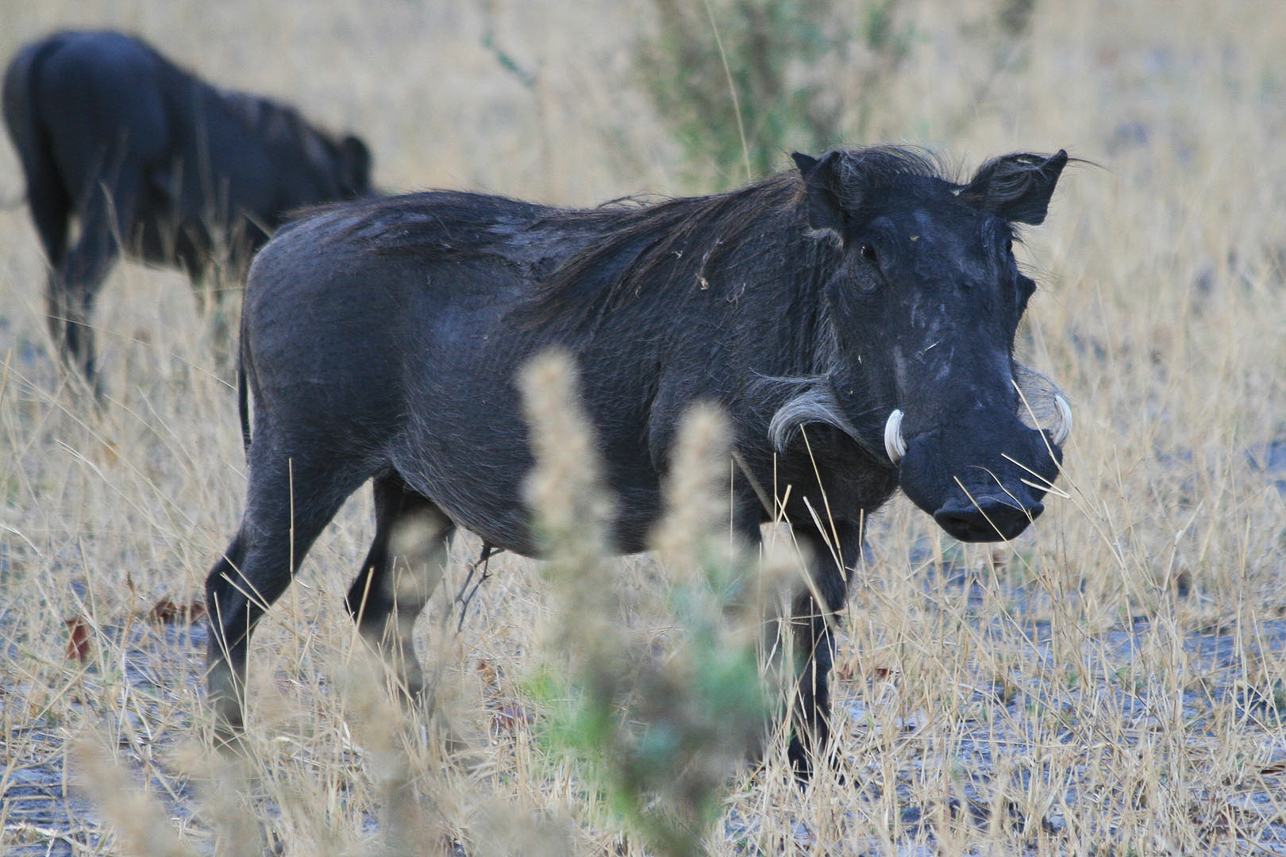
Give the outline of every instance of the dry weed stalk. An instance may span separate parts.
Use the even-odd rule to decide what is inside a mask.
[[[767,712],[756,657],[756,635],[745,631],[741,624],[760,625],[757,605],[727,610],[732,597],[747,590],[745,555],[730,542],[728,503],[723,493],[728,477],[730,432],[725,417],[714,408],[697,408],[682,421],[666,488],[667,510],[656,542],[675,572],[666,596],[673,623],[674,651],[660,655],[630,627],[607,571],[604,538],[611,506],[599,481],[592,432],[576,401],[573,368],[565,355],[539,357],[523,375],[523,388],[536,458],[528,495],[549,555],[561,604],[556,618],[558,654],[570,662],[566,674],[553,680],[561,695],[553,699],[553,744],[575,751],[585,775],[607,794],[610,805],[651,849],[668,855],[705,853],[704,837],[721,810],[727,781],[735,764],[760,742]]]
[[[242,854],[251,855],[266,853],[265,844],[273,838],[252,810],[254,792],[250,758],[211,751],[208,746],[197,747],[193,746],[177,754],[181,767],[196,781],[198,798],[197,814],[213,835],[213,849],[216,854]]]
[[[115,832],[124,853],[141,857],[197,857],[197,852],[179,839],[171,825],[165,808],[156,800],[147,794],[113,758],[103,738],[87,730],[76,743],[73,752],[77,763],[79,784],[106,816]],[[243,851],[251,855],[255,851]]]
[[[431,796],[423,793],[439,785],[445,760],[441,752],[430,752],[413,761],[403,740],[416,730],[417,725],[377,676],[383,675],[381,665],[374,656],[355,655],[355,660],[344,673],[342,683],[356,749],[363,758],[373,784],[380,813],[379,836],[373,857],[400,857],[445,852],[446,835],[434,823],[440,816]],[[436,737],[427,725],[422,727],[431,740]],[[440,742],[434,742],[430,749],[441,749]]]
[[[543,572],[555,585],[554,594],[561,601],[557,611],[564,619],[557,645],[571,658],[584,657],[595,663],[608,663],[619,657],[618,634],[614,633],[611,619],[620,613],[608,567],[609,533],[614,506],[601,481],[600,464],[590,424],[579,401],[576,372],[569,354],[554,349],[534,358],[520,373],[519,383],[536,463],[525,484],[527,504],[532,511],[533,524],[549,560]],[[586,648],[575,644],[589,640],[596,641]]]
[[[652,540],[654,546],[672,570],[682,573],[690,573],[700,568],[703,552],[722,547],[723,556],[717,559],[732,561],[732,541],[729,497],[725,489],[730,481],[730,428],[723,412],[712,405],[698,404],[684,414],[672,452],[665,492],[666,511]]]

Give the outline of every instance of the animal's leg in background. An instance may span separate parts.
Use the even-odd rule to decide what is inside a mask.
[[[121,243],[130,233],[143,179],[137,168],[127,167],[117,172],[112,183],[101,177],[94,182],[80,211],[80,235],[50,280],[47,292],[47,309],[51,334],[61,356],[80,370],[100,397],[102,393],[101,380],[97,377],[94,335],[90,320],[95,300],[104,280],[120,253]]]
[[[416,699],[425,691],[423,670],[414,652],[411,634],[416,618],[442,579],[448,556],[448,545],[454,526],[435,504],[409,488],[395,472],[376,479],[373,486],[376,523],[376,533],[369,552],[345,602],[363,637],[383,655],[409,698]]]
[[[320,444],[313,452],[290,457],[278,452],[270,433],[260,422],[248,455],[250,480],[246,509],[239,531],[222,558],[215,564],[206,581],[206,604],[210,626],[207,652],[209,697],[216,716],[216,738],[226,744],[242,730],[248,643],[256,622],[287,587],[311,545],[347,498],[365,480],[365,474],[337,463]]]
[[[28,202],[32,219],[47,258],[49,269],[45,292],[48,324],[53,344],[59,359],[72,362],[65,326],[69,317],[63,273],[67,254],[67,243],[72,212],[72,202],[58,177],[54,163],[45,150],[38,149],[30,153],[24,153],[24,167],[26,174]],[[26,163],[26,157],[34,158],[36,162]]]
[[[846,601],[850,570],[857,562],[861,546],[860,526],[837,522],[824,538],[813,524],[792,526],[796,539],[810,554],[813,589],[802,590],[792,602],[791,625],[794,641],[794,655],[799,681],[792,714],[792,734],[788,754],[797,775],[804,779],[810,775],[813,761],[828,750],[830,727],[829,674],[833,666],[834,642],[832,626]]]
[[[60,288],[58,281],[65,261],[70,224],[75,202],[73,190],[68,188],[53,152],[40,132],[30,96],[20,84],[9,89],[10,81],[6,81],[5,106],[5,121],[14,139],[20,158],[26,185],[26,196],[31,217],[48,262],[50,274],[46,289],[47,301],[51,308],[48,319],[56,348],[60,349],[63,338],[61,324],[55,330],[54,321],[62,315],[53,311],[53,298]]]
[[[66,258],[68,236],[73,207],[73,201],[65,189],[52,159],[43,147],[35,147],[31,152],[23,152],[23,165],[27,188],[27,196],[30,213],[51,270],[55,276],[62,267]]]

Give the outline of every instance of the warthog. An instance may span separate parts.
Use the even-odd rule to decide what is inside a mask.
[[[254,434],[248,448],[248,498],[240,530],[208,576],[210,692],[224,735],[241,727],[247,643],[257,619],[283,592],[314,540],[349,495],[373,478],[377,533],[346,600],[365,637],[384,644],[405,686],[415,694],[423,683],[408,636],[428,589],[393,592],[399,523],[428,518],[447,536],[459,526],[493,545],[531,556],[538,551],[521,488],[533,462],[514,378],[523,361],[552,344],[569,351],[580,367],[583,400],[618,507],[611,535],[619,552],[642,551],[661,510],[661,479],[681,412],[697,400],[719,403],[731,419],[739,469],[730,490],[735,528],[752,544],[773,513],[757,495],[756,485],[782,488],[785,520],[811,557],[813,582],[794,598],[791,617],[801,672],[790,754],[801,771],[827,739],[833,614],[842,608],[866,517],[900,488],[950,535],[967,542],[1013,539],[1043,512],[1040,500],[1058,474],[1071,414],[1057,389],[1012,359],[1016,329],[1035,288],[1011,253],[1016,223],[1040,224],[1068,155],[1013,154],[990,161],[963,185],[945,178],[926,156],[893,147],[794,156],[797,168],[720,195],[572,211],[472,193],[434,192],[338,205],[283,229],[259,254],[250,272],[242,316],[242,423],[246,430],[246,389],[254,398]],[[830,516],[820,533],[813,512]]]
[[[50,331],[61,355],[78,365],[91,383],[97,383],[90,315],[100,286],[121,250],[144,261],[180,267],[198,282],[217,267],[239,281],[253,253],[293,208],[362,195],[369,191],[370,156],[363,142],[352,135],[337,141],[308,124],[290,107],[248,94],[218,89],[194,77],[136,38],[113,32],[62,32],[24,46],[10,63],[4,80],[3,109],[7,129],[21,159],[32,217],[52,269],[46,292]],[[79,237],[69,249],[69,227],[74,214],[80,225]]]

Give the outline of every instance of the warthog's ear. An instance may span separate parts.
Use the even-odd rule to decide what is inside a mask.
[[[842,185],[836,169],[842,156],[839,151],[832,151],[819,160],[800,152],[793,153],[792,157],[804,181],[808,223],[812,229],[827,230],[842,234],[848,216],[843,203]]]
[[[370,175],[372,160],[369,150],[361,139],[349,134],[340,143],[342,183],[353,196],[365,195],[370,189]]]
[[[1020,222],[1034,225],[1042,223],[1046,216],[1049,202],[1062,170],[1068,161],[1068,155],[1063,149],[1049,157],[1032,154],[1012,154],[995,159],[983,165],[971,181],[958,192],[958,198],[976,208],[993,213],[1011,222]]]

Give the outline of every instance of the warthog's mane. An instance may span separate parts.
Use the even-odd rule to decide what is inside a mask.
[[[241,122],[250,136],[291,147],[315,165],[324,164],[327,154],[324,147],[336,147],[337,137],[311,124],[293,107],[270,98],[232,89],[227,89],[208,83],[189,69],[176,63],[147,42],[137,42],[137,46],[146,52],[160,65],[193,81],[213,92],[232,115]]]
[[[300,153],[312,164],[324,164],[327,156],[326,148],[334,148],[336,144],[334,137],[311,124],[294,108],[264,97],[238,91],[221,89],[217,91],[232,114],[243,123],[249,133],[254,137],[291,148]]]
[[[588,335],[616,311],[643,297],[665,295],[664,311],[681,324],[686,299],[702,291],[732,299],[737,288],[760,288],[768,294],[762,306],[793,314],[795,351],[783,359],[783,375],[761,375],[754,388],[770,407],[770,441],[782,451],[804,423],[822,423],[844,433],[875,454],[880,452],[847,417],[834,395],[833,379],[842,359],[820,294],[830,268],[839,263],[838,241],[808,229],[804,181],[794,168],[727,192],[706,196],[647,201],[632,197],[589,209],[560,209],[497,196],[443,191],[329,207],[339,218],[320,240],[355,240],[381,254],[467,263],[479,259],[526,268],[530,290],[509,321],[532,330]],[[934,179],[956,188],[936,161],[921,151],[896,146],[845,150],[834,164],[837,201],[856,219],[878,212],[882,190]],[[862,421],[880,425],[886,414],[863,414]]]
[[[648,200],[630,196],[590,209],[557,208],[494,195],[442,190],[316,207],[303,215],[329,214],[333,219],[321,241],[357,241],[379,254],[462,262],[485,258],[528,267],[532,283],[527,298],[514,315],[523,325],[567,330],[588,327],[639,296],[676,286],[698,290],[728,288],[728,280],[716,276],[734,255],[741,271],[783,271],[791,283],[776,282],[778,288],[811,288],[817,278],[809,274],[821,263],[834,260],[834,243],[809,234],[804,207],[804,182],[793,168],[727,192],[705,196]],[[839,202],[859,219],[877,204],[878,190],[912,179],[943,179],[938,162],[919,150],[892,146],[844,150],[835,164]]]
[[[576,326],[590,323],[648,290],[683,284],[698,290],[720,285],[714,275],[734,252],[743,267],[765,270],[778,267],[803,280],[816,262],[817,241],[807,239],[803,207],[804,184],[798,171],[790,169],[727,192],[707,196],[665,199],[657,202],[619,201],[591,210],[549,210],[547,221],[593,232],[597,236],[590,246],[566,259],[535,289],[525,310],[533,322]],[[875,191],[909,178],[941,178],[940,166],[924,152],[890,146],[845,150],[836,163],[841,205],[860,218]]]
[[[759,281],[774,292],[767,305],[808,305],[813,311],[798,317],[809,329],[797,331],[801,351],[793,358],[797,374],[760,377],[754,385],[755,395],[772,404],[767,436],[774,449],[782,453],[804,424],[821,424],[841,432],[878,459],[883,454],[847,416],[835,395],[833,383],[842,363],[836,333],[829,323],[820,290],[828,279],[823,270],[839,262],[835,237],[815,234],[807,226],[804,182],[799,171],[791,169],[723,194],[670,200],[625,209],[615,206],[588,212],[557,212],[554,217],[577,219],[594,225],[601,236],[586,250],[567,259],[533,294],[525,310],[534,323],[579,327],[591,325],[647,291],[669,291],[677,300],[700,289],[727,289],[742,276],[719,277],[720,268],[736,266],[739,275]],[[936,179],[955,187],[937,162],[923,152],[896,146],[847,150],[834,162],[838,203],[857,220],[871,216],[878,208],[882,189],[917,180]],[[862,414],[863,421],[881,425],[886,414]]]

